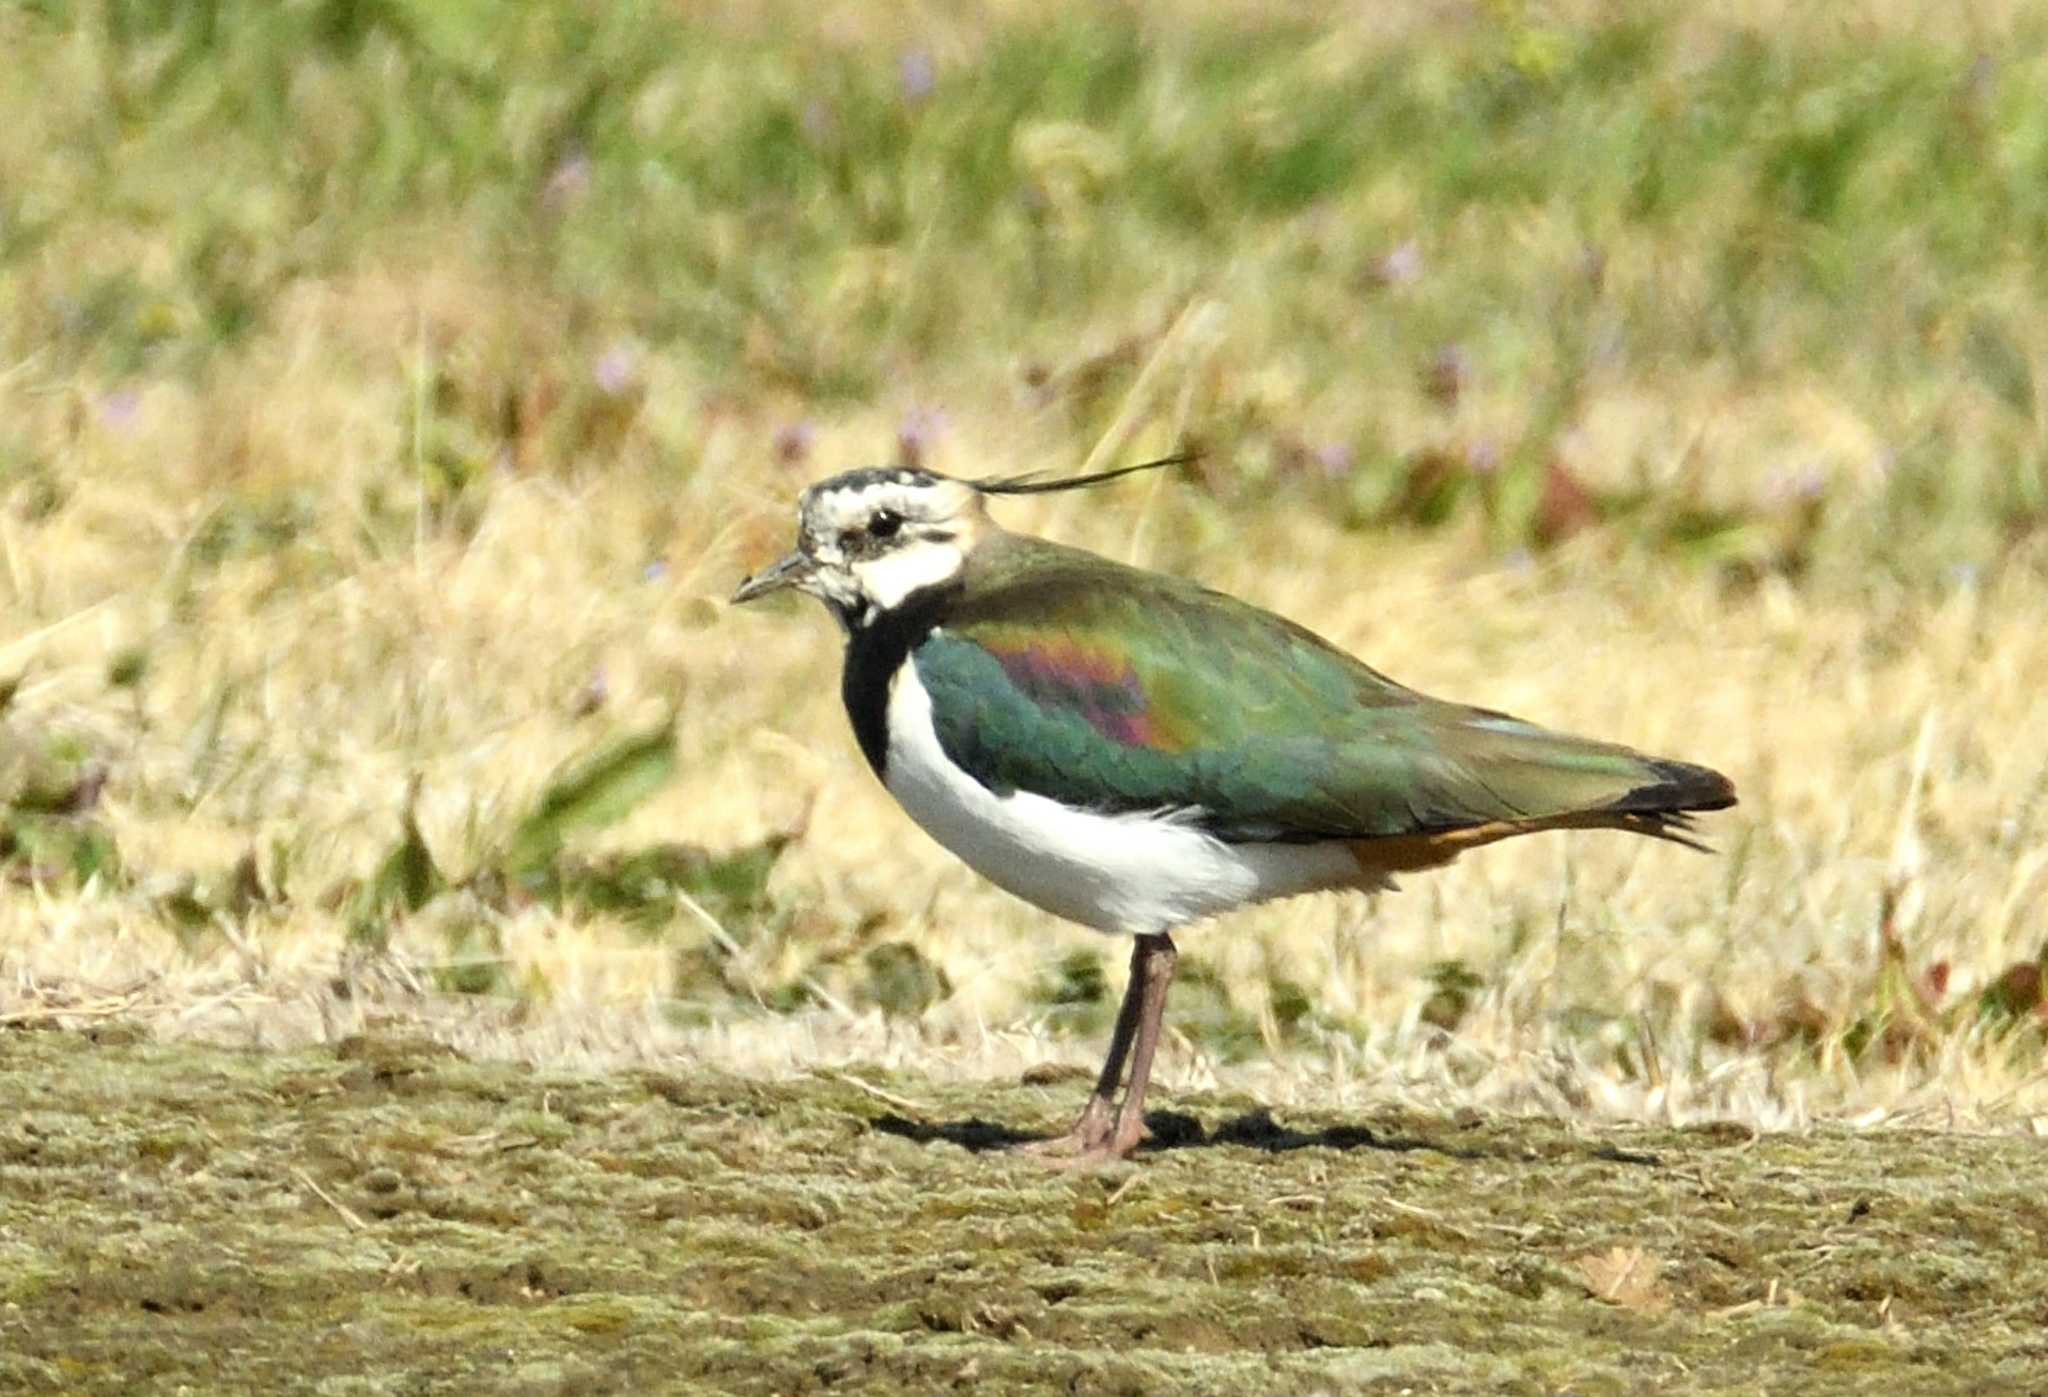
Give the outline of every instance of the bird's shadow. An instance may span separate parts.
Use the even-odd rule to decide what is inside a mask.
[[[1140,1147],[1141,1154],[1221,1146],[1240,1146],[1278,1154],[1313,1148],[1394,1153],[1425,1151],[1454,1159],[1477,1160],[1494,1157],[1499,1151],[1447,1143],[1415,1135],[1383,1133],[1360,1125],[1339,1125],[1304,1131],[1283,1125],[1262,1107],[1239,1115],[1210,1130],[1192,1115],[1164,1110],[1146,1115],[1148,1138]],[[893,1112],[870,1120],[871,1130],[921,1143],[946,1142],[976,1153],[1009,1150],[1047,1137],[977,1117],[946,1121],[914,1120]],[[1605,1145],[1589,1151],[1590,1157],[1610,1162],[1655,1166],[1660,1162],[1656,1156]]]

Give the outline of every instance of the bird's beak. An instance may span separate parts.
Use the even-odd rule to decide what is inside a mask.
[[[740,604],[789,588],[803,588],[815,573],[815,563],[806,555],[800,551],[791,553],[743,581],[731,597],[731,603]]]

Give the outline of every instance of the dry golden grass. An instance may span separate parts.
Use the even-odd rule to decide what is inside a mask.
[[[1904,438],[2039,447],[2040,430],[1965,377],[1811,357],[1848,313],[1794,296],[1760,309],[1759,356],[1618,355],[1551,395],[1534,326],[1580,313],[1565,292],[1470,321],[1492,364],[1449,411],[1415,386],[1419,349],[1345,271],[1430,212],[1417,182],[1365,179],[1300,216],[1245,223],[1228,245],[1148,245],[1083,185],[1116,178],[1112,138],[1050,121],[1019,132],[1011,151],[1066,244],[1097,248],[1101,301],[955,331],[983,307],[1009,309],[1022,202],[991,215],[985,261],[924,233],[840,247],[744,324],[737,365],[645,339],[538,266],[506,261],[458,207],[394,217],[372,248],[283,275],[259,327],[197,373],[135,376],[32,349],[0,368],[0,416],[61,481],[61,508],[36,503],[47,482],[12,474],[0,520],[0,673],[24,676],[5,718],[16,746],[75,737],[108,766],[100,813],[136,878],[128,887],[18,887],[0,906],[0,1023],[141,1013],[169,1032],[278,1044],[401,1014],[476,1050],[580,1062],[681,1055],[769,1073],[869,1058],[969,1078],[1098,1053],[1095,1037],[1054,1034],[1032,985],[1068,951],[1110,947],[991,890],[919,834],[864,770],[837,704],[838,639],[821,613],[726,608],[734,581],[786,543],[794,492],[817,474],[889,457],[907,412],[944,404],[929,463],[965,475],[1137,457],[1194,430],[1231,447],[1231,423],[1313,422],[1329,440],[1376,439],[1386,460],[1555,434],[1555,456],[1593,488],[1690,491],[1709,507],[1757,511],[1812,488],[1851,540],[1896,526],[1892,446]],[[1550,835],[1495,847],[1376,899],[1317,898],[1251,911],[1186,935],[1267,1042],[1234,1064],[1190,1034],[1169,1041],[1163,1083],[1242,1082],[1276,1103],[1373,1099],[1786,1126],[1821,1117],[1980,1128],[2048,1119],[2042,1053],[1952,1010],[2040,950],[2048,820],[2048,573],[2037,536],[2015,533],[1998,567],[1858,575],[1845,544],[1811,584],[1767,568],[1747,579],[1603,528],[1533,557],[1502,547],[1475,513],[1436,530],[1346,528],[1334,498],[1248,466],[1247,484],[1154,479],[1003,507],[1003,523],[1187,575],[1297,618],[1410,685],[1728,771],[1743,804],[1706,822],[1714,859],[1615,835]],[[354,944],[328,889],[366,873],[392,844],[411,782],[423,835],[444,870],[463,872],[568,758],[678,707],[679,777],[601,842],[737,848],[808,819],[772,886],[795,931],[749,942],[735,964],[745,986],[811,985],[813,1006],[774,1014],[745,998],[684,1020],[671,1003],[678,950],[716,934],[688,917],[656,939],[603,917],[450,903],[410,920],[381,953]],[[1590,226],[1563,198],[1428,229],[1428,277],[1545,288],[1599,236],[1609,301],[1686,324],[1718,311],[1720,250],[1753,235],[1741,200],[1706,197],[1692,229]],[[31,336],[62,334],[60,306],[81,266],[135,267],[150,286],[182,266],[174,229],[70,222],[3,281]],[[161,909],[176,888],[281,848],[290,868],[279,906],[198,939],[174,935]],[[947,974],[954,992],[912,1020],[864,1006],[833,949],[906,941]],[[1476,31],[1417,8],[1403,24],[1340,29],[1289,73],[1343,70],[1439,27],[1458,54]],[[459,919],[487,922],[510,969],[500,997],[440,994],[434,977]],[[913,33],[944,65],[967,66],[1011,19],[876,28],[843,12],[850,47],[888,53]],[[871,365],[875,392],[807,395],[789,348],[856,361],[878,317],[902,357]],[[79,110],[16,98],[0,171],[26,180]],[[1969,327],[1954,308],[1912,323],[1880,305],[1872,321],[1949,355]],[[1064,385],[1102,374],[1115,388],[1097,413],[1023,386],[1034,362]],[[2028,305],[2031,265],[2017,255],[1972,286],[1979,305]],[[709,208],[699,229],[708,263],[748,256],[743,217]],[[441,441],[516,384],[507,442]],[[1307,986],[1322,1028],[1290,1035],[1268,1001],[1278,979]],[[1783,5],[1743,3],[1685,20],[1707,36],[1784,19]],[[1887,980],[1887,933],[1912,974],[1949,967],[1935,1011]],[[1478,982],[1444,1028],[1428,972],[1455,961]],[[215,549],[218,531],[288,520],[290,546]],[[293,100],[354,112],[333,70],[302,74]],[[1912,34],[1931,22],[1916,6],[1866,5],[1861,22]],[[778,459],[777,432],[807,416],[816,435],[799,460]],[[203,312],[173,295],[141,312],[177,329]],[[459,487],[438,475],[444,454],[488,466]],[[1910,240],[1885,272],[1934,277]],[[121,654],[147,656],[139,684],[107,683]],[[84,74],[90,52],[52,48],[50,70]],[[663,89],[651,82],[634,118],[658,126]],[[252,201],[252,247],[275,251]],[[1858,1051],[1857,1023],[1895,1045]],[[595,387],[590,352],[617,356]],[[1997,536],[1989,511],[1960,535]],[[536,143],[511,112],[506,141]],[[1991,6],[1986,32],[2020,24]]]
[[[399,289],[371,285],[304,297],[246,381],[198,398],[153,392],[125,434],[88,424],[73,441],[79,496],[47,527],[6,523],[7,665],[27,675],[11,716],[21,730],[88,732],[115,758],[104,814],[134,867],[219,870],[276,839],[293,847],[292,909],[195,958],[164,930],[148,883],[129,894],[15,895],[4,910],[2,1015],[119,1002],[175,1031],[275,1042],[338,1031],[365,1014],[419,1014],[471,1047],[545,1057],[695,1055],[769,1071],[873,1057],[944,1073],[1001,1073],[1051,1056],[1085,1062],[1099,1045],[1045,1034],[1027,989],[1060,954],[1096,941],[990,889],[913,829],[860,764],[835,697],[838,639],[822,613],[728,611],[722,596],[787,534],[789,496],[815,470],[870,459],[893,423],[870,411],[822,428],[814,467],[775,471],[767,422],[735,422],[717,457],[688,481],[519,474],[496,482],[467,539],[436,532],[378,554],[345,510],[324,511],[313,562],[272,555],[198,573],[185,558],[218,469],[259,473],[258,488],[350,499],[361,464],[404,452],[401,372],[377,405],[327,366],[381,340],[401,367],[419,315],[482,313],[458,266]],[[1845,1023],[1869,997],[1887,888],[1913,962],[1947,960],[1962,996],[2036,949],[2048,711],[2048,646],[2038,585],[1961,583],[1932,601],[1880,584],[1824,601],[1776,581],[1736,593],[1699,568],[1628,560],[1590,536],[1537,563],[1481,564],[1465,534],[1358,536],[1299,512],[1240,520],[1169,479],[1004,507],[1005,523],[1181,571],[1305,621],[1408,683],[1730,771],[1744,804],[1708,821],[1718,858],[1609,835],[1544,836],[1485,851],[1383,898],[1315,898],[1247,912],[1184,937],[1269,1025],[1272,1053],[1230,1068],[1184,1038],[1168,1054],[1168,1082],[1246,1081],[1275,1101],[1383,1096],[1625,1116],[1728,1116],[1779,1126],[1822,1115],[1980,1126],[2048,1113],[2038,1058],[2009,1059],[1958,1033],[1894,1065],[1859,1064],[1837,1047],[1774,1057],[1703,1039],[1718,1010],[1766,1023],[1795,988]],[[910,941],[947,972],[957,991],[913,1024],[837,1004],[782,1016],[736,1011],[708,1027],[665,1022],[671,950],[612,924],[533,909],[499,927],[516,981],[546,987],[515,1002],[434,996],[422,986],[445,947],[431,918],[403,932],[384,961],[349,956],[344,919],[315,899],[388,846],[409,777],[420,778],[423,832],[445,868],[474,857],[474,826],[501,823],[599,729],[646,720],[680,698],[681,777],[608,839],[738,846],[809,811],[809,829],[777,871],[778,896],[825,910],[817,925]],[[1695,447],[1721,490],[1760,490],[1788,420],[1842,415],[1811,390],[1794,405],[1738,402]],[[953,418],[936,464],[966,473],[1034,466],[1038,423],[1000,402]],[[1649,418],[1693,396],[1679,383],[1648,404],[1626,392],[1588,414],[1575,460],[1633,455]],[[1275,973],[1310,987],[1317,1009],[1360,1028],[1306,1051],[1281,1043],[1263,1001]],[[1454,1034],[1421,1020],[1427,966],[1456,959],[1484,981]],[[138,699],[104,684],[108,654],[145,642],[151,659]],[[1190,367],[1166,361],[1150,381],[1167,416]],[[224,429],[248,443],[244,465],[223,467],[204,442]],[[689,396],[648,367],[650,415]],[[573,699],[599,673],[608,692],[598,716],[577,718]],[[1214,306],[1210,335],[1227,350],[1230,307]],[[753,965],[770,982],[802,967]]]

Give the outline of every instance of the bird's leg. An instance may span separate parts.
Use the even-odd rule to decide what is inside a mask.
[[[1099,1149],[1108,1141],[1113,1123],[1115,1095],[1122,1080],[1123,1068],[1137,1030],[1143,1005],[1149,937],[1141,936],[1135,938],[1128,985],[1119,1010],[1104,1065],[1091,1095],[1071,1129],[1063,1135],[1019,1147],[1026,1153],[1051,1158],[1078,1156]]]
[[[1115,1119],[1114,1132],[1101,1148],[1105,1159],[1127,1157],[1144,1137],[1143,1106],[1163,1018],[1163,1013],[1177,961],[1177,950],[1169,936],[1162,934],[1152,937],[1139,937],[1139,950],[1134,952],[1133,981],[1142,983],[1142,1000],[1132,1057],[1129,1086]],[[1142,974],[1139,962],[1143,956]]]
[[[1104,1067],[1094,1090],[1072,1128],[1062,1136],[1020,1147],[1026,1152],[1055,1165],[1087,1167],[1127,1156],[1144,1136],[1142,1106],[1167,995],[1178,954],[1168,934],[1136,936],[1128,985],[1119,1012]],[[1127,1056],[1133,1055],[1131,1085],[1120,1111],[1112,1106]]]

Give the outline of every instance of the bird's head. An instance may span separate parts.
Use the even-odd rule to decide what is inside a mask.
[[[821,598],[850,631],[902,607],[911,598],[946,586],[960,575],[975,544],[997,528],[986,512],[986,496],[1031,493],[1072,488],[1187,459],[1174,457],[1098,474],[1044,482],[1025,476],[970,481],[915,467],[868,468],[846,472],[810,485],[799,498],[797,549],[742,582],[731,600],[739,604],[791,587]]]
[[[899,607],[914,594],[946,585],[964,569],[966,557],[982,533],[993,527],[974,484],[913,467],[854,470],[817,482],[805,490],[798,505],[797,547],[793,552],[747,579],[734,594],[733,602],[744,602],[792,587],[823,600],[850,630]]]

